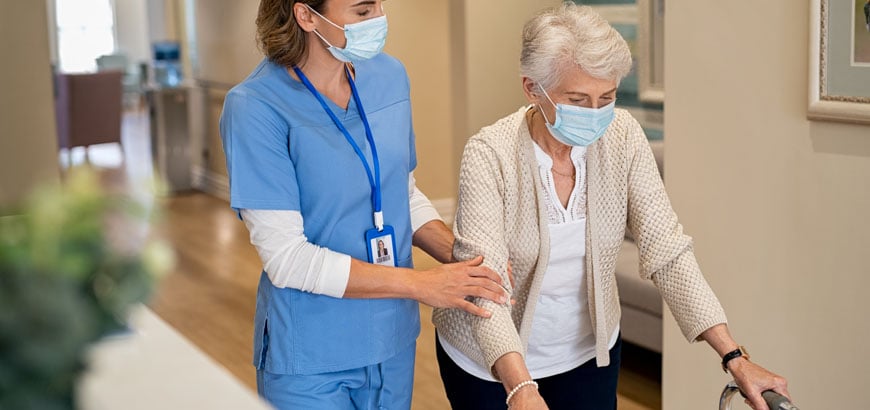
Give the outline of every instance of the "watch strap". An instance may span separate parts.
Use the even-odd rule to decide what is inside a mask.
[[[744,346],[738,346],[738,348],[725,354],[722,359],[721,366],[722,364],[723,371],[728,372],[727,363],[732,360],[739,357],[744,357],[748,360],[750,357],[746,350]]]

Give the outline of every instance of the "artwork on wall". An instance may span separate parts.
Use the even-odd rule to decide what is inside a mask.
[[[870,0],[811,0],[810,21],[810,65],[808,118],[814,120],[840,121],[858,123],[870,123]]]
[[[851,48],[851,63],[853,66],[870,67],[870,0],[855,0],[855,6],[852,10],[853,14],[851,21],[853,25],[851,32],[852,47]]]
[[[639,99],[644,102],[663,103],[664,99],[664,14],[665,0],[638,0],[638,55]]]

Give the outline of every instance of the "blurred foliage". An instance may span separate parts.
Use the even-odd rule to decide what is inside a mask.
[[[85,369],[84,355],[90,344],[113,332],[124,331],[128,309],[150,296],[157,277],[172,265],[171,251],[162,243],[148,238],[154,215],[151,203],[122,194],[110,194],[100,189],[96,175],[83,169],[70,170],[64,187],[49,187],[38,189],[14,216],[0,217],[0,410],[39,409],[73,409],[75,382]]]

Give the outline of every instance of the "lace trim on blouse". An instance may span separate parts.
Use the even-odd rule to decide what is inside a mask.
[[[587,206],[586,201],[586,147],[573,146],[570,155],[575,168],[575,183],[566,208],[563,207],[556,192],[552,169],[553,162],[551,158],[538,144],[533,141],[539,171],[544,188],[544,194],[549,224],[559,224],[572,222],[585,219]]]

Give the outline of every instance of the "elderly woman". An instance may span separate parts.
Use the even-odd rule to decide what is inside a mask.
[[[517,304],[497,304],[481,298],[474,302],[493,313],[491,318],[479,318],[456,309],[436,309],[433,318],[438,331],[438,359],[447,394],[454,409],[503,409],[506,404],[513,409],[615,409],[620,349],[620,308],[614,275],[616,256],[627,227],[640,248],[640,273],[658,287],[688,341],[705,340],[722,358],[722,367],[732,374],[757,410],[767,408],[759,393],[770,388],[787,395],[786,381],[748,360],[749,356],[730,336],[722,307],[700,272],[692,250],[691,238],[684,234],[671,207],[642,128],[628,112],[614,108],[618,83],[631,69],[631,53],[622,37],[590,8],[568,3],[534,16],[524,27],[521,60],[522,88],[530,104],[481,130],[466,145],[462,159],[454,257],[461,261],[482,254],[487,265],[506,277],[509,258],[516,281],[509,289]]]

